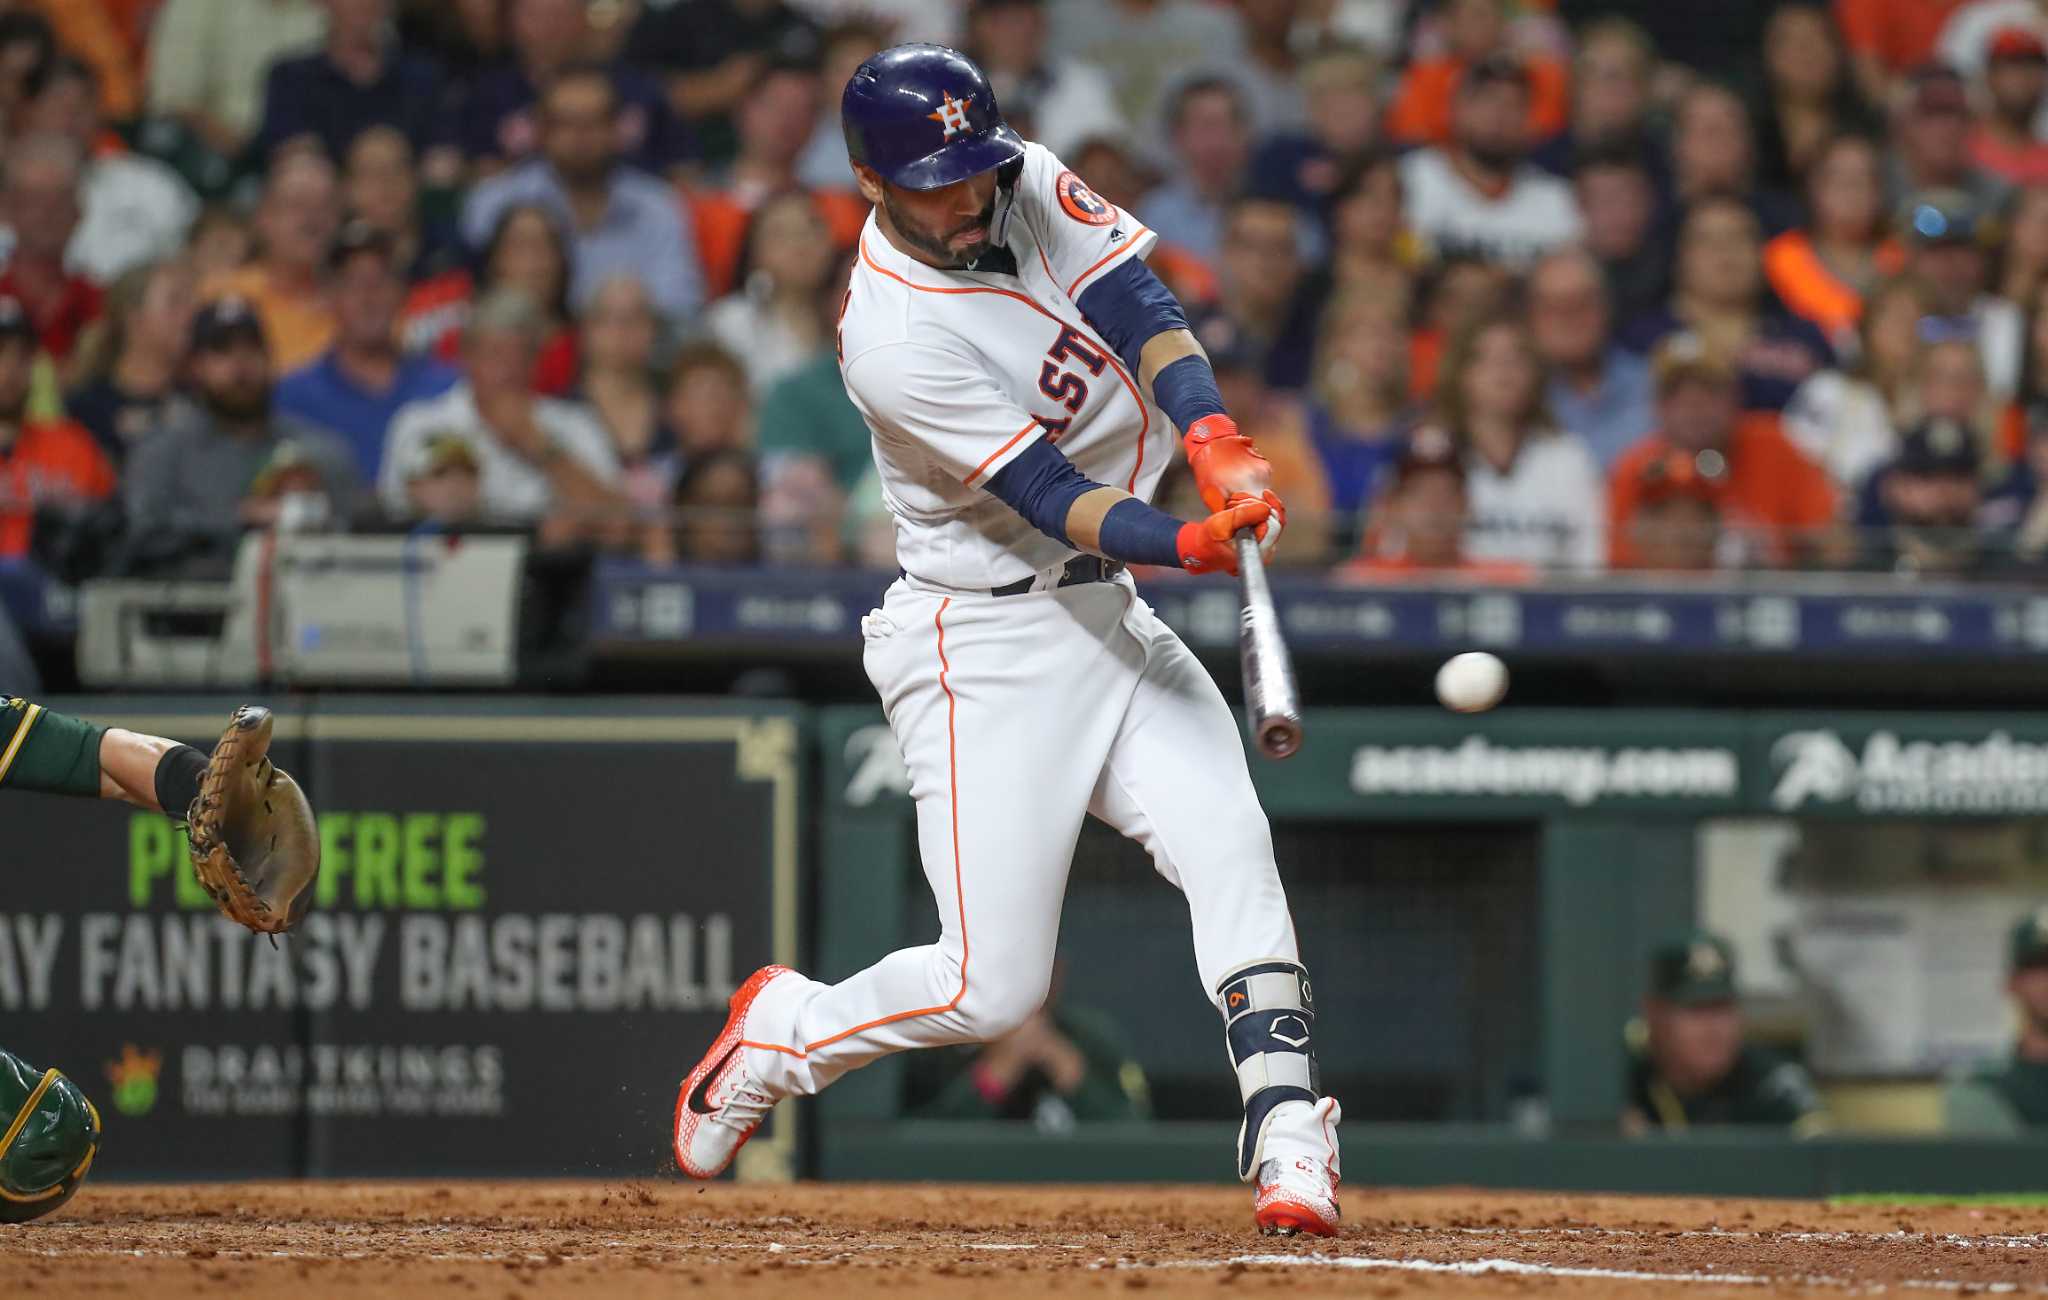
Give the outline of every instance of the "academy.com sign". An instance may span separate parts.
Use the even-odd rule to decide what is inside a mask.
[[[1855,749],[1831,728],[1789,732],[1772,743],[1771,760],[1777,775],[1769,796],[1773,808],[1787,812],[1814,805],[1852,805],[1862,811],[1986,814],[2048,810],[2048,744],[2015,740],[2003,730],[1972,740],[1904,740],[1891,730],[1874,731]]]
[[[1740,759],[1731,747],[1579,746],[1502,743],[1475,734],[1454,745],[1361,746],[1354,753],[1350,774],[1352,792],[1367,796],[1434,796],[1551,799],[1582,807],[1609,799],[1728,800],[1740,793]]]

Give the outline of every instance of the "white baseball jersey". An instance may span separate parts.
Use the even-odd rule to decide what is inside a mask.
[[[869,217],[839,325],[839,354],[847,391],[870,427],[885,500],[894,516],[899,564],[911,575],[938,586],[970,590],[995,588],[1061,564],[1078,553],[1042,533],[985,489],[986,480],[1041,436],[1053,441],[1086,477],[1150,499],[1178,435],[1108,344],[1084,320],[1075,300],[1093,282],[1128,258],[1148,253],[1157,237],[1136,219],[1093,193],[1042,146],[1027,143],[1022,170],[1008,201],[1000,197],[990,243],[1008,247],[1017,274],[937,270],[896,250]]]

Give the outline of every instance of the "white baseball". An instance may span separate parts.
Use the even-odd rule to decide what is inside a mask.
[[[1484,652],[1465,652],[1452,657],[1441,666],[1435,678],[1436,694],[1444,707],[1461,713],[1478,713],[1493,708],[1504,696],[1509,685],[1506,665],[1497,656]]]

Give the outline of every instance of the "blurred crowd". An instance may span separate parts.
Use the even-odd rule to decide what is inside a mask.
[[[1161,236],[1152,263],[1185,302],[1233,412],[1272,460],[1291,520],[1279,561],[1367,583],[1458,573],[1498,582],[1623,568],[1674,573],[1797,566],[2022,578],[2048,563],[2048,27],[2048,0],[1051,0],[0,0],[0,559],[29,557],[61,576],[222,574],[246,529],[522,529],[545,545],[670,562],[893,566],[890,526],[861,423],[837,376],[833,326],[863,220],[836,117],[840,87],[864,56],[899,39],[944,40],[981,60],[1011,121]],[[1193,512],[1190,485],[1170,478],[1164,504]]]

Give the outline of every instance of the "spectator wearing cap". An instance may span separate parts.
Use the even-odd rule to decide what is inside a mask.
[[[1529,328],[1515,317],[1479,317],[1470,320],[1451,338],[1437,390],[1437,421],[1462,447],[1472,512],[1465,543],[1475,558],[1523,563],[1545,571],[1588,573],[1606,568],[1606,522],[1601,513],[1600,466],[1579,437],[1558,427],[1543,401],[1543,376]]]
[[[1519,269],[1543,253],[1582,237],[1583,223],[1569,185],[1526,162],[1530,142],[1527,123],[1531,85],[1525,65],[1497,58],[1469,66],[1460,76],[1453,103],[1449,143],[1420,149],[1403,158],[1402,175],[1411,226],[1439,255],[1472,254]]]
[[[1741,378],[1743,406],[1748,409],[1779,411],[1806,378],[1834,363],[1833,349],[1816,327],[1784,311],[1769,293],[1761,260],[1761,227],[1748,203],[1724,195],[1697,200],[1687,211],[1680,226],[1674,290],[1668,306],[1627,324],[1621,340],[1639,353],[1649,353],[1661,339],[1682,330],[1698,334],[1719,354],[1732,359]]]
[[[1695,82],[1683,93],[1674,108],[1669,149],[1672,162],[1671,189],[1677,201],[1669,212],[1677,219],[1694,203],[1710,198],[1734,197],[1742,200],[1756,216],[1768,235],[1797,223],[1797,208],[1788,196],[1759,187],[1754,119],[1745,100],[1730,87],[1716,82]]]
[[[450,219],[429,219],[420,206],[420,179],[411,142],[395,128],[376,124],[358,134],[345,155],[342,185],[346,207],[352,216],[380,231],[392,241],[395,263],[408,285],[421,283],[460,265],[463,257],[460,237]]]
[[[260,126],[264,83],[271,64],[280,57],[321,41],[328,15],[318,0],[166,0],[155,20],[149,45],[146,104],[148,116],[176,119],[220,158],[236,158]]]
[[[261,319],[252,302],[229,296],[202,307],[194,317],[188,369],[192,400],[174,405],[163,427],[143,438],[131,452],[125,472],[124,493],[129,526],[129,569],[151,575],[218,578],[229,573],[243,530],[277,526],[285,509],[283,494],[258,491],[258,481],[267,471],[295,465],[299,481],[311,476],[331,502],[335,519],[351,519],[361,506],[361,485],[351,450],[339,440],[276,412],[272,399],[272,366]]]
[[[1876,134],[1882,126],[1859,92],[1843,43],[1827,11],[1808,0],[1790,0],[1773,10],[1766,24],[1762,48],[1763,78],[1753,114],[1758,127],[1757,182],[1762,189],[1779,194],[1800,194],[1824,146],[1843,133]]]
[[[1896,242],[1887,241],[1881,155],[1876,143],[1864,136],[1839,135],[1821,144],[1806,175],[1808,223],[1773,237],[1763,247],[1763,267],[1770,289],[1787,310],[1819,329],[1837,351],[1853,345],[1865,295],[1882,275],[1898,272],[1904,257]]]
[[[1524,583],[1536,576],[1531,566],[1512,561],[1476,559],[1465,551],[1470,504],[1464,460],[1449,433],[1427,424],[1398,440],[1386,481],[1373,510],[1364,551],[1333,574],[1338,582],[1376,583],[1402,580],[1450,578],[1499,583]]]
[[[1860,568],[1911,575],[1965,575],[1984,571],[1991,558],[1976,524],[1983,501],[1983,467],[1978,434],[1958,420],[1938,415],[1922,421],[1902,435],[1897,456],[1874,473],[1870,491],[1877,510],[1863,521]]]
[[[1909,406],[1915,378],[1922,368],[1920,322],[1926,311],[1926,293],[1919,281],[1900,275],[1878,285],[1867,298],[1847,365],[1819,371],[1798,387],[1783,412],[1782,430],[1802,452],[1825,468],[1836,485],[1847,497],[1860,492],[1872,470],[1896,454],[1899,414]]]
[[[1665,339],[1651,361],[1657,394],[1658,430],[1621,455],[1612,466],[1607,480],[1613,566],[1630,569],[1641,564],[1626,525],[1637,517],[1648,464],[1675,452],[1700,459],[1711,453],[1720,462],[1705,461],[1700,467],[1712,477],[1726,476],[1721,503],[1722,524],[1736,535],[1730,540],[1772,564],[1836,557],[1842,548],[1835,532],[1839,496],[1824,470],[1787,440],[1774,414],[1741,411],[1739,381],[1734,367],[1694,334],[1680,333]]]
[[[332,251],[331,293],[337,324],[334,345],[312,363],[286,374],[275,389],[278,412],[330,433],[350,446],[364,482],[376,482],[386,434],[399,409],[411,403],[430,399],[450,390],[461,377],[454,368],[430,356],[399,350],[397,322],[406,287],[398,272],[395,247],[387,234],[358,219],[345,224]]]
[[[104,300],[98,283],[67,268],[66,253],[81,221],[79,198],[83,176],[83,155],[69,138],[39,132],[14,141],[7,149],[4,182],[0,182],[0,214],[13,238],[4,271],[0,271],[0,294],[13,298],[26,312],[43,350],[60,365],[66,361],[83,331],[101,315]]]
[[[450,530],[486,522],[481,482],[481,464],[470,442],[458,435],[449,434],[425,439],[413,448],[409,463],[402,468],[406,497],[405,517]]]
[[[37,346],[37,335],[21,303],[10,297],[0,297],[0,559],[16,559],[28,553],[38,510],[82,505],[108,498],[116,489],[115,471],[91,435],[71,420],[36,419],[28,414],[28,401]]]
[[[1405,345],[1405,301],[1348,288],[1335,294],[1322,314],[1306,407],[1307,432],[1320,458],[1332,515],[1331,540],[1340,550],[1356,550],[1365,513],[1378,492],[1388,469],[1401,453],[1415,422]]]
[[[162,426],[177,396],[196,306],[196,277],[184,261],[170,259],[127,271],[108,290],[106,314],[81,343],[78,367],[81,382],[64,397],[66,411],[88,429],[112,461],[121,466],[135,444]]]
[[[1914,195],[1901,213],[1901,237],[1906,249],[1906,271],[1927,285],[1929,314],[1921,329],[1928,339],[1961,339],[1976,343],[1993,398],[2003,401],[2015,391],[2024,354],[2024,319],[2018,306],[1988,292],[1989,259],[1982,211],[1965,192],[1948,190]]]
[[[1196,79],[1180,87],[1169,102],[1167,115],[1174,161],[1171,178],[1148,191],[1141,201],[1137,215],[1165,241],[1215,265],[1224,253],[1223,230],[1226,208],[1242,189],[1251,153],[1252,125],[1242,90],[1231,80],[1218,76]]]
[[[1167,157],[1166,143],[1155,138],[1161,105],[1172,106],[1180,98],[1176,88],[1206,77],[1232,74],[1246,59],[1240,16],[1221,7],[1201,4],[1162,4],[1152,0],[1049,0],[1050,56],[1054,63],[1076,60],[1102,69],[1116,91],[1124,135],[1137,141],[1138,152],[1152,163]],[[1260,124],[1248,118],[1254,105],[1242,104],[1247,130],[1256,133]],[[1163,124],[1171,129],[1171,113]]]
[[[2048,44],[2039,33],[2023,28],[2001,30],[1990,44],[1984,78],[1986,109],[1971,135],[1969,147],[1973,165],[2015,187],[2048,184],[2048,144],[2037,138],[2036,127],[2048,98]]]
[[[1874,104],[1887,102],[1897,82],[1935,57],[1936,44],[1948,19],[1969,0],[1833,0],[1834,14],[1852,58],[1853,69],[1866,99]]]
[[[78,196],[82,217],[66,248],[66,265],[100,284],[110,284],[128,269],[177,254],[199,209],[198,197],[176,172],[164,164],[129,150],[104,128],[96,80],[90,66],[62,54],[46,62],[30,80],[30,98],[20,117],[30,133],[47,133],[70,140],[86,160]]]
[[[232,296],[250,303],[261,319],[272,365],[286,373],[311,363],[331,346],[337,325],[328,287],[329,257],[340,222],[338,182],[334,166],[318,152],[300,151],[281,156],[270,168],[254,224],[258,240],[257,260],[245,266],[206,278],[199,289],[203,302]]]
[[[685,192],[709,294],[721,297],[742,286],[741,264],[756,236],[754,222],[769,201],[792,192],[802,192],[797,169],[823,98],[818,73],[808,66],[781,63],[764,72],[753,93],[733,113],[739,149],[728,167],[706,184],[687,186]],[[852,248],[871,209],[847,184],[852,172],[846,169],[834,186],[807,194],[822,229],[814,236],[823,246],[820,254],[829,259],[835,249]]]
[[[480,300],[470,318],[465,337],[466,378],[441,396],[402,407],[392,423],[381,464],[379,494],[386,509],[402,515],[409,507],[406,475],[424,444],[451,434],[467,441],[479,462],[484,513],[494,522],[543,525],[545,541],[565,542],[581,538],[614,538],[627,530],[631,519],[618,492],[619,464],[609,436],[588,406],[532,396],[530,377],[547,322],[522,291],[501,288]]]
[[[755,82],[770,64],[779,60],[816,60],[821,44],[818,22],[785,0],[692,0],[691,4],[646,4],[626,44],[637,60],[662,72],[667,106],[699,133],[707,157],[718,159],[731,154],[730,129],[726,119],[754,89]]]
[[[1123,123],[1110,79],[1102,69],[1078,59],[1056,61],[1048,57],[1046,0],[971,0],[967,7],[964,49],[984,71],[1004,112],[1026,114],[1034,125],[1032,138],[1058,156],[1070,159],[1071,150],[1091,135],[1117,133]],[[839,135],[836,96],[832,105],[832,132]],[[869,44],[863,55],[889,43],[885,40]],[[827,88],[845,85],[845,79],[832,80],[828,73]],[[847,174],[842,141],[841,176]]]
[[[1411,61],[1387,111],[1386,130],[1390,138],[1405,145],[1447,145],[1457,136],[1457,103],[1470,70],[1493,61],[1518,67],[1526,92],[1518,104],[1520,137],[1530,145],[1564,132],[1569,114],[1569,78],[1565,66],[1546,57],[1521,59],[1510,46],[1506,0],[1451,0],[1443,7],[1445,52]]]
[[[548,85],[541,101],[542,156],[476,186],[465,203],[462,219],[464,237],[472,247],[484,247],[507,209],[519,205],[538,205],[559,219],[572,241],[571,305],[579,309],[605,281],[620,275],[640,276],[659,312],[675,321],[693,318],[703,299],[703,281],[687,216],[670,186],[622,162],[618,155],[617,102],[610,77],[601,69],[588,66],[562,71]]]
[[[2048,1130],[2048,903],[2016,921],[2009,938],[2006,990],[2017,1014],[2018,1033],[2010,1053],[2003,1059],[1979,1062],[1960,1074],[1943,1092],[1945,1127],[1951,1134],[1973,1136],[2018,1136],[2028,1130]]]
[[[510,0],[507,22],[512,58],[504,65],[478,76],[461,103],[459,142],[464,156],[486,176],[550,153],[548,139],[553,130],[547,105],[556,82],[566,75],[601,78],[610,90],[607,122],[608,150],[623,162],[652,176],[662,176],[694,157],[697,150],[687,127],[673,116],[658,80],[630,64],[587,61],[597,58],[586,0]],[[711,22],[702,5],[688,6],[694,20]],[[653,58],[636,43],[629,46],[637,58]]]
[[[1961,190],[1978,213],[1994,211],[2004,199],[2008,187],[2003,180],[1977,167],[1972,156],[1972,117],[1966,85],[1953,69],[1931,64],[1912,73],[1908,91],[1895,115],[1890,136],[1894,147],[1887,174],[1887,192],[1895,203],[1907,201],[1916,193],[1933,190]]]
[[[1581,248],[1568,248],[1548,255],[1531,270],[1528,281],[1528,321],[1547,378],[1545,401],[1558,422],[1578,435],[1603,467],[1651,431],[1655,423],[1654,400],[1648,362],[1614,342],[1614,315],[1609,292],[1599,261]]]
[[[1652,952],[1640,1021],[1629,1027],[1630,1053],[1622,1131],[1630,1136],[1732,1125],[1777,1127],[1808,1136],[1827,1128],[1827,1115],[1805,1067],[1747,1043],[1738,999],[1734,948],[1722,937],[1699,930],[1660,945]]]
[[[1584,247],[1601,263],[1618,321],[1630,321],[1663,305],[1670,293],[1671,234],[1659,222],[1658,182],[1648,154],[1636,146],[1620,144],[1591,149],[1575,161],[1572,173],[1573,192],[1585,222]]]
[[[1961,6],[1949,15],[1943,25],[1930,58],[1952,68],[1971,81],[1982,75],[1989,60],[1991,45],[1999,35],[2009,30],[2028,32],[2048,40],[2048,15],[2035,0],[1964,0]]]
[[[1726,489],[1726,462],[1715,452],[1691,454],[1673,449],[1644,463],[1640,471],[1640,481],[1632,515],[1617,524],[1627,535],[1635,569],[1665,573],[1695,573],[1712,571],[1721,565],[1722,498]]]
[[[273,63],[267,75],[260,126],[251,148],[265,160],[286,147],[311,141],[336,161],[346,157],[357,136],[374,125],[388,125],[398,130],[425,152],[425,171],[446,183],[458,175],[462,159],[452,143],[451,94],[440,67],[429,57],[403,49],[393,28],[394,0],[322,0],[328,18],[324,43],[317,51]]]

